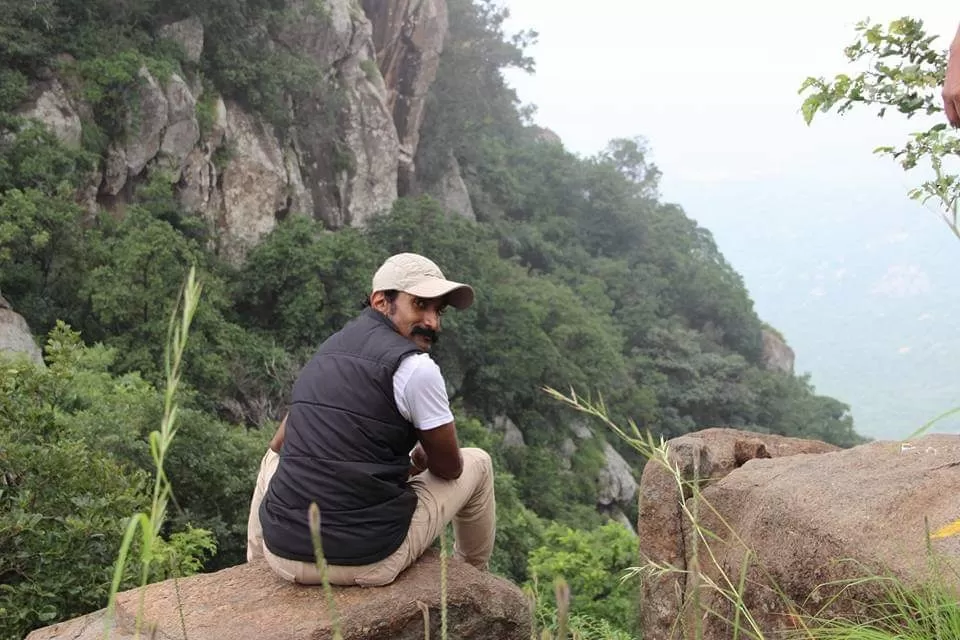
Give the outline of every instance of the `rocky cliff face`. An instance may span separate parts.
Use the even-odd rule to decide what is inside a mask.
[[[364,225],[373,215],[389,209],[398,195],[398,184],[411,180],[426,96],[435,77],[447,27],[446,0],[367,1],[362,9],[355,0],[324,0],[325,10],[317,13],[310,0],[288,0],[293,17],[278,37],[279,43],[305,55],[324,71],[325,81],[306,90],[308,98],[291,104],[295,125],[282,136],[257,115],[232,102],[205,96],[198,79],[175,74],[163,82],[141,68],[137,116],[128,120],[128,137],[111,145],[85,196],[88,208],[114,207],[129,199],[134,186],[159,171],[171,181],[184,208],[203,216],[213,226],[219,252],[234,264],[286,215],[308,215],[322,221],[329,229]],[[88,110],[54,77],[35,89],[33,98],[20,109],[21,114],[45,122],[66,144],[77,145],[81,139],[81,114]],[[200,59],[204,44],[203,26],[194,18],[164,26],[160,36],[176,41],[194,63]],[[207,115],[201,127],[198,102]]]
[[[415,178],[414,158],[417,150],[427,95],[435,78],[448,26],[447,6],[445,0],[363,0],[363,7],[373,26],[373,41],[376,48],[378,65],[387,87],[387,102],[396,127],[400,147],[398,184],[401,196],[411,192]]]

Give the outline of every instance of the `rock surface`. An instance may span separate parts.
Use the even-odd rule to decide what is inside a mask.
[[[42,82],[33,88],[34,97],[21,107],[17,113],[24,118],[37,120],[45,124],[61,142],[69,146],[79,146],[81,141],[82,125],[79,115],[76,109],[59,80],[53,79]]]
[[[868,586],[849,589],[833,603],[840,587],[824,584],[873,574],[894,575],[909,585],[930,575],[924,529],[925,518],[932,532],[960,518],[960,436],[930,435],[904,446],[895,442],[875,442],[841,450],[824,443],[713,429],[669,441],[670,454],[688,479],[698,466],[704,479],[700,501],[686,496],[686,508],[699,513],[700,526],[717,537],[698,538],[698,565],[692,557],[696,532],[681,512],[675,482],[661,466],[647,464],[641,484],[639,530],[643,559],[691,570],[698,566],[702,577],[679,580],[677,573],[644,580],[641,613],[645,639],[692,638],[699,625],[705,640],[730,638],[733,630],[720,618],[734,614],[728,602],[708,583],[721,581],[721,571],[736,582],[746,566],[744,601],[766,638],[795,625],[781,593],[802,613],[813,614],[829,603],[823,615],[854,615],[860,611],[853,603],[877,603],[887,596]],[[931,541],[934,552],[944,563],[953,587],[960,589],[960,536]],[[707,608],[717,615],[703,615]]]
[[[296,106],[298,127],[294,135],[303,155],[301,167],[312,192],[314,215],[332,229],[348,226],[361,226],[373,215],[388,210],[397,196],[397,176],[399,157],[399,142],[388,104],[387,88],[377,69],[375,49],[372,38],[373,27],[355,0],[327,0],[322,16],[312,9],[313,0],[292,0],[289,8],[298,13],[298,19],[290,21],[280,38],[284,45],[305,55],[321,69],[329,69],[334,81],[322,83],[313,89],[309,98]]]
[[[43,364],[42,352],[36,343],[26,320],[12,309],[0,295],[0,354],[14,355],[23,354],[36,364]]]
[[[204,39],[204,31],[202,23],[198,17],[193,17],[165,25],[160,30],[160,35],[177,43],[183,50],[188,60],[193,63],[199,63],[203,49]]]
[[[373,38],[379,70],[388,89],[387,100],[399,141],[399,175],[400,195],[408,195],[414,182],[415,169],[413,162],[417,150],[428,92],[435,79],[448,27],[448,14],[446,0],[363,0],[363,7],[373,26]]]
[[[794,370],[795,358],[795,353],[779,335],[767,329],[762,329],[762,347],[761,360],[765,368],[772,371],[779,371],[792,374]]]
[[[782,599],[770,589],[778,587],[805,613],[813,615],[839,593],[840,586],[823,586],[830,582],[856,579],[868,575],[894,575],[907,585],[917,584],[931,573],[926,547],[925,520],[932,532],[960,519],[960,435],[929,435],[904,448],[898,442],[876,442],[822,455],[752,461],[705,490],[702,496],[724,516],[743,543],[735,542],[713,514],[707,513],[703,525],[720,534],[724,541],[710,544],[717,555],[717,565],[704,565],[705,573],[716,579],[719,569],[737,576],[747,547],[755,554],[747,572],[748,588],[745,596],[759,625],[769,635],[792,626]],[[956,593],[960,593],[960,535],[931,542],[932,550],[944,564],[942,573]],[[874,603],[888,601],[885,593],[866,585],[849,589],[823,615],[853,615],[863,612],[855,602]],[[730,638],[731,628],[712,616],[704,626],[704,640]],[[709,589],[700,589],[701,602],[723,614],[726,606]],[[688,601],[694,585],[688,585]]]
[[[160,148],[162,134],[168,123],[168,104],[163,86],[146,68],[141,68],[138,73],[141,80],[138,91],[137,102],[138,107],[136,115],[129,114],[127,120],[127,129],[129,133],[124,150],[128,176],[137,176],[157,154]]]
[[[606,507],[611,505],[620,504],[624,505],[633,502],[638,490],[638,486],[630,466],[622,456],[609,443],[603,442],[603,451],[605,459],[604,465],[600,470],[598,476],[598,490],[597,499],[598,505]]]
[[[245,253],[276,226],[277,212],[286,208],[289,181],[283,151],[272,131],[259,119],[253,117],[233,103],[227,105],[226,139],[233,149],[232,156],[219,177],[220,209],[205,212],[217,229],[216,237],[221,247],[221,255],[234,264],[242,263]],[[195,190],[202,192],[202,186]]]
[[[816,454],[838,450],[835,446],[820,442],[720,428],[713,428],[692,433],[667,441],[668,459],[686,481],[701,478],[701,486],[717,481],[749,461],[758,458],[777,458],[802,454]],[[681,496],[675,476],[663,466],[651,461],[646,464],[640,480],[637,529],[641,562],[687,569],[685,530],[686,517],[682,510],[683,503],[690,498],[692,490]],[[643,580],[640,613],[645,640],[662,640],[681,637],[675,623],[683,610],[685,581],[676,574],[650,575]]]
[[[599,511],[615,517],[618,511],[622,511],[621,507],[632,507],[638,490],[638,484],[629,463],[623,457],[609,442],[600,438],[599,443],[604,458],[603,464],[597,472],[596,481],[597,492],[596,505]],[[571,472],[573,467],[573,458],[579,450],[581,441],[590,441],[597,438],[593,430],[583,421],[574,420],[567,425],[571,436],[564,438],[559,445],[560,463],[562,472]]]
[[[476,216],[468,188],[462,176],[459,164],[452,152],[448,154],[448,163],[444,172],[435,183],[426,187],[425,192],[438,201],[444,209],[459,215],[469,220],[476,221]]]
[[[508,448],[525,448],[526,444],[522,433],[515,423],[508,417],[504,415],[499,415],[494,418],[492,427],[496,431],[502,433],[503,438],[502,443],[503,447]]]
[[[264,640],[324,639],[334,636],[322,587],[295,586],[276,577],[263,560],[179,580],[179,593],[172,580],[146,587],[142,637],[163,639],[234,640],[253,638]],[[430,550],[391,585],[377,588],[332,588],[344,640],[411,640],[424,637],[424,615],[419,605],[428,607],[432,638],[440,635],[440,556]],[[478,570],[465,563],[451,560],[448,569],[448,615],[449,637],[464,640],[525,640],[530,637],[531,613],[521,590],[511,583]],[[31,632],[27,640],[94,640],[102,637],[106,622],[104,609],[95,613]],[[140,590],[134,589],[118,595],[117,618],[120,624],[110,630],[113,640],[133,640]],[[181,625],[178,601],[184,615]]]

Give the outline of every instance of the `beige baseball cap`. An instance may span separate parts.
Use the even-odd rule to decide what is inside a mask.
[[[397,290],[422,298],[433,298],[446,296],[449,304],[458,309],[466,309],[474,302],[474,290],[468,285],[446,279],[438,266],[426,257],[412,253],[401,253],[392,256],[385,261],[373,276],[372,283],[372,291]]]

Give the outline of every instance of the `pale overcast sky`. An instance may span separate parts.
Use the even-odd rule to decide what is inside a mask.
[[[818,390],[851,403],[860,432],[876,436],[904,436],[931,416],[960,402],[950,385],[933,394],[936,381],[926,380],[932,356],[960,355],[960,343],[914,343],[924,329],[909,323],[885,329],[883,345],[874,353],[858,348],[857,333],[877,319],[846,311],[811,334],[803,324],[829,315],[830,286],[841,301],[851,290],[850,278],[858,278],[855,291],[890,297],[891,312],[916,303],[914,317],[929,321],[932,302],[920,294],[960,301],[960,280],[953,275],[960,256],[960,245],[934,213],[909,200],[906,193],[920,178],[904,173],[892,160],[871,154],[877,145],[898,143],[924,123],[894,118],[877,119],[872,113],[820,114],[808,128],[801,118],[799,87],[805,77],[857,71],[848,65],[842,50],[855,39],[854,25],[863,18],[884,22],[906,15],[924,20],[928,32],[942,37],[935,45],[946,49],[960,21],[960,3],[943,0],[846,0],[768,3],[750,1],[645,0],[499,0],[512,11],[508,31],[531,28],[539,32],[538,44],[528,50],[536,61],[536,74],[507,74],[523,102],[537,105],[536,122],[557,132],[569,150],[586,156],[599,151],[612,138],[639,135],[648,139],[654,161],[662,171],[663,199],[681,204],[689,215],[713,232],[722,252],[743,276],[761,317],[783,330],[797,353],[797,372],[810,372]],[[868,367],[886,366],[917,390],[892,381],[889,389],[867,389],[856,386]],[[940,308],[941,335],[954,333],[952,311]],[[844,242],[857,248],[859,255],[842,256]],[[899,252],[882,253],[886,243],[899,243]],[[890,400],[886,407],[873,400],[878,394]],[[913,285],[918,297],[904,299]],[[893,403],[914,392],[909,402]]]
[[[800,119],[798,88],[807,75],[829,75],[848,69],[842,49],[854,40],[854,24],[865,17],[884,22],[906,14],[923,19],[930,33],[942,34],[945,47],[960,21],[960,3],[938,0],[846,0],[776,3],[742,0],[715,2],[700,0],[593,0],[587,3],[552,0],[501,0],[510,10],[513,29],[528,27],[539,31],[539,42],[529,50],[538,63],[535,76],[509,74],[523,101],[538,105],[538,122],[555,130],[573,152],[591,153],[603,147],[610,138],[640,134],[650,141],[656,161],[665,172],[664,187],[669,194],[671,183],[754,179],[773,174],[822,166],[824,152],[869,161],[872,139],[888,140],[895,124],[851,117],[855,124],[826,117],[809,130]],[[868,162],[854,171],[868,172]]]

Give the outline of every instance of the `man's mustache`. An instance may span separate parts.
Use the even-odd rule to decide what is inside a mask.
[[[438,340],[438,332],[427,327],[417,325],[411,331],[412,336],[420,335],[425,337],[430,340],[431,343],[435,345]]]

